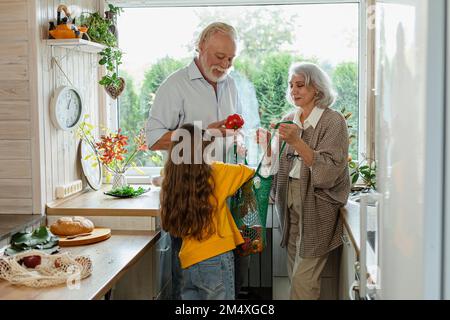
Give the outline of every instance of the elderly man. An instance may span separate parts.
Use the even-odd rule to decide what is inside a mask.
[[[201,32],[196,49],[198,54],[189,65],[177,71],[171,75],[162,83],[157,92],[147,124],[147,141],[152,150],[167,150],[170,144],[173,132],[185,123],[201,122],[202,128],[217,129],[226,135],[224,125],[227,117],[236,112],[241,113],[241,107],[235,83],[228,73],[236,53],[236,44],[237,38],[235,28],[225,23],[216,22],[209,25]],[[172,283],[173,299],[180,299],[181,271],[178,255],[181,245],[181,239],[172,237]],[[221,150],[223,139],[216,139],[216,150]],[[215,152],[220,160],[227,156],[223,153]],[[235,287],[238,294],[240,280]]]
[[[201,120],[203,128],[216,128],[222,130],[227,116],[240,111],[240,104],[236,87],[233,79],[227,74],[236,54],[236,33],[233,27],[223,23],[212,23],[205,28],[199,38],[197,45],[198,56],[187,66],[175,72],[162,83],[156,94],[154,103],[150,111],[150,115],[147,125],[147,141],[152,150],[167,150],[173,131],[185,123],[191,123]]]

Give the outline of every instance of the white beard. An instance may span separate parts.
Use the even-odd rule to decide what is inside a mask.
[[[216,82],[220,82],[225,80],[228,74],[230,69],[225,69],[225,70],[218,66],[213,66],[209,68],[208,67],[206,64],[206,61],[204,61],[204,58],[200,58],[199,60],[202,67],[207,78],[211,81]],[[222,76],[218,77],[214,75],[213,71],[216,70],[216,69],[220,71],[224,72]]]

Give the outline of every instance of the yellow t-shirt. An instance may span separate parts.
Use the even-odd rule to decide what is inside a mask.
[[[235,249],[237,245],[242,244],[244,241],[236,225],[226,202],[227,198],[232,195],[247,181],[253,176],[254,170],[244,165],[227,164],[220,162],[212,162],[212,175],[215,183],[215,187],[213,193],[217,200],[217,208],[214,217],[214,223],[217,231],[209,238],[199,241],[191,237],[183,238],[182,245],[179,255],[182,268],[186,268],[194,264],[226,252]]]

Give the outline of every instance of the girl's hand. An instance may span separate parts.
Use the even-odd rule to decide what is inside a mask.
[[[241,129],[236,129],[238,130],[235,130],[234,140],[236,144],[237,148],[237,152],[238,156],[242,157],[246,157],[247,155],[247,149],[245,145],[245,139],[244,134]]]
[[[300,140],[300,128],[295,124],[281,124],[279,127],[279,133],[281,140],[285,141],[287,143],[292,146]]]
[[[247,150],[246,146],[241,142],[239,141],[235,142],[237,143],[237,154],[238,156],[243,158],[247,156]]]
[[[236,144],[236,151],[238,156],[241,157],[246,157],[247,155],[247,149],[245,145],[245,139],[244,134],[241,129],[233,130],[235,129],[231,129],[228,131],[233,131],[232,135],[233,137],[233,143],[226,143],[226,152],[228,153],[230,150],[230,148],[234,148]]]

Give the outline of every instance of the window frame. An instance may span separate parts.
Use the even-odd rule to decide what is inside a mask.
[[[362,153],[366,154],[369,158],[373,158],[375,153],[373,140],[374,136],[374,102],[373,83],[374,69],[374,30],[368,28],[368,14],[370,14],[369,7],[374,5],[374,0],[209,0],[207,1],[195,0],[109,0],[114,5],[129,8],[174,7],[231,6],[282,5],[317,4],[357,3],[359,12],[359,25],[358,36],[359,42],[358,65],[358,102],[359,106],[358,113],[358,159]],[[148,181],[150,176],[159,175],[161,167],[140,167],[139,169],[145,174],[138,173],[134,168],[127,171],[127,175],[130,183],[138,183],[144,181]],[[108,123],[110,128],[117,128],[119,122],[120,106],[120,102],[115,102],[110,115]]]

